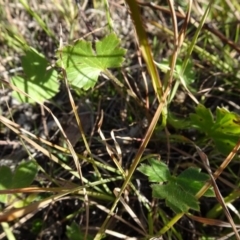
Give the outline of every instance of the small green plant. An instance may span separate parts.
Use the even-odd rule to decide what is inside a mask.
[[[153,192],[152,194],[154,198],[165,199],[166,205],[172,209],[176,213],[188,212],[189,208],[194,210],[199,211],[199,205],[198,201],[194,195],[199,191],[209,178],[208,174],[201,173],[199,168],[195,168],[191,167],[185,170],[180,174],[176,176],[171,175],[167,165],[161,161],[158,161],[154,159],[149,159],[149,165],[145,164],[141,164],[138,170],[148,177],[149,181],[155,183],[151,185]],[[204,195],[210,197],[214,196],[213,192],[210,188]]]
[[[200,104],[195,109],[196,113],[190,114],[190,121],[193,127],[206,134],[206,136],[212,139],[216,145],[218,151],[224,154],[228,154],[234,147],[239,139],[240,130],[239,123],[239,117],[237,114],[230,112],[224,108],[216,108],[216,115],[215,120],[211,111],[211,110]]]

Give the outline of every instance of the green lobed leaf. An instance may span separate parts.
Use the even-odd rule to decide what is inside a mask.
[[[171,176],[167,165],[161,161],[159,161],[154,159],[150,159],[148,160],[150,164],[150,165],[145,164],[141,164],[141,165],[142,166],[138,167],[138,171],[142,172],[144,175],[148,176],[150,182],[166,182]]]
[[[224,154],[228,154],[234,147],[239,139],[240,130],[239,123],[239,117],[237,114],[229,112],[229,111],[223,108],[217,108],[216,113],[216,120],[214,121],[210,110],[199,104],[196,109],[196,114],[190,114],[190,119],[194,127],[199,129],[211,138],[212,138],[217,148],[220,152]]]
[[[95,43],[95,50],[91,43],[84,40],[80,40],[76,42],[73,46],[67,46],[62,49],[59,53],[59,57],[58,64],[64,67],[66,71],[68,79],[72,86],[86,90],[92,87],[96,84],[99,74],[103,71],[109,68],[121,67],[124,57],[126,51],[119,47],[120,41],[115,34],[111,34],[100,40]]]

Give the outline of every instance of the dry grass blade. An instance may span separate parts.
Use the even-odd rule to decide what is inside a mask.
[[[112,130],[111,133],[110,132],[112,138],[114,142],[115,147],[119,161],[120,165],[122,164],[122,153],[121,148],[119,144],[116,140],[114,132],[116,130]]]
[[[0,222],[7,222],[15,220],[22,217],[23,216],[36,210],[43,208],[47,206],[52,202],[61,200],[62,197],[67,195],[72,192],[76,191],[78,189],[74,189],[67,192],[58,194],[45,199],[39,202],[36,202],[28,205],[28,206],[21,208],[13,209],[0,213]]]
[[[228,228],[232,228],[232,225],[230,223],[215,219],[205,218],[197,216],[191,215],[192,214],[187,214],[188,217],[195,221],[205,224],[215,226]],[[240,228],[240,225],[239,224],[235,224],[236,227],[239,228]]]
[[[138,150],[132,164],[128,174],[122,186],[120,191],[113,204],[109,215],[107,217],[101,227],[98,233],[94,238],[95,240],[100,239],[103,233],[104,232],[108,222],[110,219],[110,214],[112,214],[117,205],[117,204],[120,199],[121,195],[129,183],[133,174],[137,167],[139,163],[143,153],[151,137],[156,125],[162,111],[164,107],[164,102],[160,103],[156,112],[154,116],[146,133],[142,143]],[[165,99],[167,95],[168,94],[165,94]]]
[[[10,189],[4,190],[0,190],[0,194],[7,194],[24,193],[31,193],[48,192],[64,192],[69,191],[69,188],[65,188],[61,187],[57,188],[50,188],[34,187],[27,187],[25,188]]]
[[[19,126],[8,119],[2,116],[0,116],[0,121],[10,129],[27,142],[35,148],[33,149],[35,149],[41,152],[48,157],[53,161],[58,164],[62,166],[61,167],[70,172],[78,178],[79,178],[79,174],[78,174],[73,171],[71,170],[73,169],[66,164],[60,161],[55,155],[51,153],[47,150],[38,144],[34,141],[27,137],[24,133],[26,133],[26,130],[22,132],[20,127]]]
[[[97,203],[93,201],[91,201],[91,204],[93,204],[97,206],[97,208],[108,214],[111,214],[111,217],[113,217],[118,220],[122,222],[128,226],[129,226],[137,232],[143,236],[145,235],[145,231],[142,230],[132,224],[128,222],[123,218],[115,213],[110,213],[110,210],[108,209],[104,206]]]
[[[103,120],[103,111],[101,111],[101,116],[99,120],[98,127],[98,132],[106,147],[106,149],[109,155],[113,161],[124,178],[126,177],[126,175],[124,171],[121,166],[121,159],[117,159],[114,155],[115,155],[114,151],[113,151],[111,146],[106,142],[106,139],[102,131],[101,132],[101,128]],[[118,151],[121,149],[117,150]]]
[[[122,194],[129,183],[139,163],[143,153],[151,137],[159,119],[162,112],[165,107],[166,109],[166,100],[171,88],[172,82],[173,73],[177,57],[178,51],[180,47],[178,44],[178,36],[175,37],[176,40],[175,45],[176,48],[173,54],[171,64],[171,68],[167,75],[166,79],[168,80],[168,84],[163,94],[162,86],[156,85],[160,80],[157,71],[156,67],[153,61],[152,54],[148,45],[147,40],[146,34],[141,23],[140,15],[138,12],[138,7],[135,3],[131,1],[127,1],[129,5],[131,11],[131,15],[135,23],[137,33],[139,41],[141,51],[145,60],[145,61],[149,61],[147,66],[150,74],[152,78],[152,80],[156,95],[160,103],[149,126],[142,143],[140,146],[131,166],[128,174],[121,188],[121,189],[112,206],[110,213],[113,213],[114,209],[116,208],[117,204],[120,199]],[[110,215],[108,215],[94,239],[96,240],[101,239],[103,234],[110,219]],[[177,24],[175,24],[175,28],[177,28]]]
[[[142,229],[145,233],[146,235],[146,230],[143,225],[139,218],[137,216],[131,208],[126,202],[123,198],[124,197],[120,197],[120,201],[123,205],[126,210],[132,218]],[[121,189],[114,189],[114,193],[116,197],[117,196],[120,190]]]
[[[206,154],[197,146],[195,146],[200,157],[211,179],[212,186],[213,186],[216,197],[216,198],[222,207],[224,211],[226,216],[228,219],[235,233],[237,239],[240,240],[240,235],[239,237],[238,231],[235,224],[227,207],[221,194],[213,176],[210,166],[208,158]]]
[[[214,28],[214,27],[207,23],[204,23],[203,28],[204,29],[205,29],[216,36],[223,42],[228,45],[239,53],[240,53],[240,46],[230,39],[225,36],[218,30]],[[170,14],[171,12],[168,8],[161,6],[151,2],[147,3],[143,1],[137,0],[138,4],[142,5],[143,6],[147,6],[153,9],[155,9],[162,12]],[[186,19],[186,16],[182,10],[178,12],[176,12],[177,17],[181,19]],[[190,22],[194,25],[199,25],[198,20],[192,17],[190,17]],[[235,9],[234,12],[236,12]]]
[[[240,148],[240,140],[239,140],[232,151],[229,154],[225,159],[221,165],[219,167],[214,173],[213,175],[214,179],[217,179],[228,165],[232,160],[237,153]],[[210,183],[206,183],[204,186],[196,195],[197,198],[200,198],[206,191],[211,185]]]
[[[57,117],[53,114],[51,110],[43,104],[38,101],[34,99],[24,92],[20,90],[12,84],[3,80],[2,81],[12,89],[17,92],[24,95],[24,96],[28,97],[32,99],[36,102],[46,110],[50,113],[57,125],[59,129],[63,135],[69,148],[69,152],[70,151],[73,158],[76,164],[76,166],[81,180],[82,175],[80,173],[80,167],[77,154],[76,153],[72,145],[68,139]],[[51,155],[50,153],[49,155]]]

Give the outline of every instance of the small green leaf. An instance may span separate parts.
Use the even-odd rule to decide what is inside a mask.
[[[59,57],[58,64],[64,67],[66,71],[69,82],[75,87],[80,88],[87,90],[95,85],[97,81],[99,74],[103,71],[109,68],[121,67],[123,60],[124,60],[125,50],[119,47],[120,41],[115,34],[110,34],[101,40],[95,43],[95,50],[91,42],[87,42],[83,40],[79,40],[72,46],[67,46],[62,49],[59,53]]]
[[[150,164],[150,165],[145,164],[141,164],[141,166],[137,169],[145,175],[149,177],[149,181],[152,182],[163,182],[167,181],[170,177],[171,176],[167,165],[161,161],[158,161],[154,159],[150,159],[148,160]]]
[[[11,79],[13,84],[20,90],[30,95],[31,99],[18,92],[13,91],[13,96],[21,102],[33,103],[37,101],[42,102],[55,96],[58,91],[59,85],[57,78],[57,72],[54,70],[46,70],[48,63],[44,56],[39,53],[33,48],[29,48],[26,52],[24,57],[22,59],[22,64],[25,75],[24,77],[16,76]]]
[[[13,182],[11,188],[20,188],[29,186],[33,181],[37,173],[38,168],[36,163],[33,161],[29,161],[21,163],[18,167],[17,167],[13,176]]]

